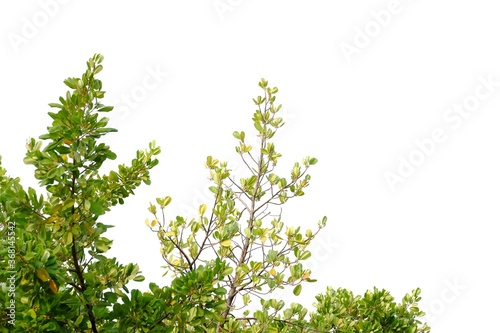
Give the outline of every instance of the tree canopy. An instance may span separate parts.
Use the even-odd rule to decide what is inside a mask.
[[[0,163],[0,214],[2,242],[0,268],[0,331],[5,332],[355,332],[430,332],[429,327],[418,320],[424,314],[418,307],[420,289],[413,290],[398,304],[388,291],[375,288],[355,297],[348,289],[327,287],[325,293],[318,295],[312,311],[300,303],[288,304],[272,296],[277,289],[285,289],[298,296],[304,283],[316,282],[311,271],[303,263],[312,256],[308,247],[327,222],[326,217],[311,217],[318,220],[316,230],[304,230],[283,220],[282,211],[289,202],[303,196],[311,180],[310,170],[319,160],[308,155],[292,165],[288,174],[276,174],[276,168],[281,156],[273,141],[274,136],[284,124],[276,98],[278,90],[262,78],[258,84],[262,94],[253,99],[256,109],[251,117],[258,144],[252,147],[245,131],[235,131],[236,150],[246,174],[238,180],[226,162],[208,155],[205,164],[211,183],[212,201],[199,205],[197,215],[168,217],[169,196],[158,198],[148,208],[150,215],[146,222],[158,241],[162,256],[172,277],[162,286],[152,283],[142,290],[127,288],[129,281],[144,281],[137,263],[123,264],[106,254],[114,242],[104,236],[112,226],[101,222],[102,216],[117,204],[123,204],[139,185],[151,183],[149,171],[158,164],[159,149],[153,140],[146,149],[138,151],[131,162],[107,173],[99,172],[104,162],[118,157],[100,138],[117,130],[106,126],[109,119],[103,116],[114,109],[101,103],[105,93],[96,75],[103,69],[101,55],[97,54],[88,60],[83,76],[67,78],[64,82],[70,89],[58,102],[49,104],[55,111],[47,113],[53,121],[45,134],[27,141],[25,163],[35,166],[34,175],[44,193],[22,186],[20,179],[9,176]],[[258,304],[258,310],[250,311],[249,304]]]

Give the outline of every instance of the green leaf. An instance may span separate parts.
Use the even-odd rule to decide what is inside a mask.
[[[137,275],[133,280],[133,281],[140,282],[144,281],[145,279],[145,277],[141,275]]]
[[[227,276],[233,272],[233,268],[231,267],[226,267],[221,273],[222,276]]]
[[[215,294],[218,295],[224,295],[228,292],[227,291],[225,288],[219,287],[218,289],[217,287],[214,291]]]
[[[92,201],[90,206],[90,210],[97,216],[102,215],[105,213],[105,210],[103,206],[100,202],[96,201]]]
[[[69,87],[72,89],[76,89],[76,80],[73,78],[69,78],[65,80],[64,79],[64,83]]]
[[[96,67],[94,71],[94,74],[98,74],[101,70],[102,72],[103,67],[104,66],[100,65]]]
[[[263,132],[263,128],[261,124],[259,123],[261,122],[256,121],[255,123],[254,121],[254,126],[260,134],[261,133]]]
[[[97,128],[96,131],[97,133],[101,133],[101,134],[105,133],[118,132],[118,130],[114,128]]]
[[[302,286],[303,285],[299,284],[298,285],[294,287],[293,292],[293,293],[295,296],[299,296],[301,292],[302,288]]]
[[[81,325],[79,324],[83,321],[84,317],[83,314],[80,314],[75,321],[75,325],[78,325],[76,326]]]

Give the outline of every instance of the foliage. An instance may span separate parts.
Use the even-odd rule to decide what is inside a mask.
[[[307,157],[293,165],[289,176],[276,174],[275,169],[281,156],[271,140],[284,122],[278,115],[282,105],[275,105],[277,88],[268,87],[268,82],[263,79],[258,83],[264,94],[253,100],[257,108],[252,118],[259,142],[255,148],[246,141],[246,133],[242,131],[232,133],[237,140],[236,151],[247,171],[246,176],[238,180],[232,175],[227,163],[208,155],[205,165],[209,172],[213,185],[209,188],[215,198],[209,209],[205,203],[199,207],[197,217],[190,219],[178,216],[169,222],[165,217],[165,208],[171,201],[170,197],[156,199],[161,211],[160,219],[157,205],[151,204],[148,210],[155,216],[152,221],[146,220],[146,224],[157,234],[162,246],[161,251],[170,271],[176,276],[216,258],[229,263],[227,278],[221,281],[228,292],[226,300],[227,308],[220,313],[225,322],[219,326],[217,331],[232,331],[254,325],[254,321],[262,322],[266,312],[282,302],[265,302],[264,296],[287,286],[293,286],[293,293],[299,296],[303,281],[311,282],[311,271],[303,267],[302,263],[312,255],[307,247],[320,229],[325,226],[326,216],[320,220],[316,231],[308,230],[301,232],[300,227],[286,226],[282,218],[281,208],[289,199],[302,196],[310,181],[309,167],[317,163],[317,158]],[[262,299],[263,310],[249,317],[250,312],[246,309],[253,297]],[[236,309],[243,310],[243,317],[236,316]]]
[[[365,332],[382,333],[386,332],[401,333],[430,332],[430,328],[426,325],[422,325],[416,318],[425,314],[418,308],[418,302],[421,298],[419,289],[414,290],[411,294],[406,294],[403,299],[401,304],[396,304],[393,298],[388,291],[375,289],[372,291],[367,291],[363,297],[359,296],[354,296],[352,292],[346,289],[342,288],[335,290],[330,287],[328,287],[325,293],[317,296],[316,312],[311,315],[311,326],[318,330],[323,332],[350,333],[360,333]]]
[[[311,272],[302,265],[312,254],[307,248],[326,223],[326,216],[320,219],[316,230],[301,230],[300,226],[284,225],[281,208],[292,198],[303,196],[310,181],[309,168],[318,162],[316,158],[306,157],[292,165],[289,174],[278,174],[276,167],[281,156],[271,140],[284,123],[279,114],[282,105],[275,105],[277,88],[271,88],[263,78],[258,84],[264,93],[253,100],[257,108],[252,119],[258,142],[253,147],[242,130],[232,133],[237,142],[236,151],[247,173],[239,180],[226,162],[208,156],[205,163],[212,183],[213,202],[201,205],[196,216],[167,219],[165,214],[172,197],[159,198],[148,208],[154,218],[145,222],[157,235],[161,246],[161,253],[173,278],[169,285],[161,287],[151,282],[147,291],[128,290],[128,281],[144,281],[137,264],[122,264],[106,255],[113,242],[103,235],[112,226],[101,223],[102,216],[117,204],[122,204],[142,183],[150,184],[150,170],[158,164],[156,157],[160,151],[153,140],[145,150],[140,150],[129,165],[122,164],[115,170],[102,174],[100,170],[104,163],[117,157],[100,138],[117,130],[107,127],[108,119],[101,114],[112,111],[113,107],[100,104],[105,94],[96,76],[102,69],[103,56],[96,54],[87,63],[87,69],[81,77],[68,78],[64,82],[71,90],[56,103],[48,104],[57,111],[48,113],[53,122],[39,139],[28,139],[25,163],[35,166],[34,176],[45,191],[42,195],[32,188],[24,189],[19,178],[10,177],[0,163],[0,234],[3,244],[0,250],[0,281],[5,282],[0,289],[0,332],[326,332],[428,332],[415,318],[423,314],[417,307],[419,289],[404,298],[402,305],[395,304],[388,292],[375,290],[362,298],[342,289],[335,291],[330,288],[317,298],[316,312],[310,313],[302,304],[292,303],[286,308],[284,301],[270,298],[275,290],[287,288],[298,297],[304,282],[314,282]],[[259,302],[259,309],[251,312],[250,305]]]
[[[117,130],[106,127],[108,119],[99,114],[111,111],[112,107],[102,105],[100,101],[104,96],[101,81],[94,77],[102,70],[102,56],[96,55],[87,62],[87,69],[81,78],[68,78],[63,82],[73,90],[59,99],[59,103],[48,104],[58,112],[48,112],[53,121],[46,134],[39,137],[48,144],[32,139],[28,140],[25,163],[35,165],[35,177],[48,193],[39,196],[33,188],[24,191],[18,178],[7,177],[5,169],[0,168],[0,215],[2,226],[2,238],[9,241],[8,246],[1,249],[1,256],[12,261],[1,261],[0,281],[8,281],[10,277],[15,287],[15,299],[5,283],[0,292],[1,309],[0,320],[4,331],[15,322],[15,332],[66,332],[131,331],[122,329],[141,318],[123,316],[141,303],[152,299],[152,295],[159,294],[177,304],[166,307],[161,301],[155,300],[146,312],[148,316],[140,326],[144,328],[170,313],[179,313],[189,300],[185,296],[175,294],[176,288],[160,289],[152,284],[150,296],[134,291],[128,299],[126,284],[131,280],[144,281],[136,264],[123,265],[105,255],[113,242],[103,235],[110,226],[99,222],[99,218],[113,206],[124,201],[141,183],[150,184],[149,170],[157,165],[160,150],[153,141],[146,150],[138,151],[130,165],[120,165],[117,170],[104,175],[98,173],[105,160],[117,158],[107,145],[97,142],[104,135]],[[201,266],[189,280],[199,282],[208,308],[221,306],[219,292],[211,283],[213,276],[226,266],[223,262],[212,263],[208,276]],[[7,317],[10,301],[15,301],[15,318]],[[173,285],[183,284],[187,276],[182,276]]]

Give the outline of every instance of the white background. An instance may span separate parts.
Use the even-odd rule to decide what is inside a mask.
[[[465,1],[244,1],[229,0],[183,1],[6,1],[0,2],[1,41],[0,58],[2,108],[1,113],[0,152],[10,175],[21,176],[24,186],[36,186],[32,167],[23,165],[26,138],[41,135],[50,123],[48,104],[65,93],[64,78],[82,75],[86,62],[95,52],[105,55],[104,70],[100,75],[107,93],[104,103],[115,105],[117,110],[109,114],[112,126],[120,130],[106,139],[119,158],[105,167],[127,162],[153,138],[162,148],[160,163],[152,173],[152,186],[143,186],[122,205],[101,219],[116,226],[108,236],[115,240],[112,252],[122,263],[137,262],[148,279],[138,287],[145,289],[148,281],[167,284],[156,236],[144,225],[149,201],[168,194],[174,198],[169,210],[170,217],[197,209],[207,185],[207,172],[203,165],[207,155],[235,162],[233,131],[250,128],[254,106],[251,99],[261,93],[257,84],[262,76],[279,89],[278,102],[284,105],[286,125],[276,139],[286,176],[293,162],[307,155],[318,157],[319,163],[311,169],[312,183],[305,196],[285,206],[285,223],[310,228],[325,214],[329,223],[312,246],[313,258],[309,264],[318,283],[305,285],[301,297],[283,295],[289,301],[301,302],[311,309],[314,296],[328,286],[348,288],[359,294],[375,286],[390,290],[397,299],[418,286],[423,289],[421,305],[428,310],[427,320],[435,332],[490,332],[498,313],[499,250],[498,233],[500,185],[498,149],[499,145],[500,60],[498,7],[490,0]],[[449,109],[468,101],[474,110],[466,117],[445,120]],[[441,143],[427,144],[428,156],[414,142],[429,142],[435,129],[445,134]],[[407,173],[391,189],[384,174]],[[412,173],[399,164],[411,157],[416,164]],[[356,47],[358,52],[345,56],[342,47]],[[479,77],[495,82],[488,92]],[[124,96],[131,95],[136,107],[127,107]],[[149,75],[152,70],[161,72],[154,82]],[[474,106],[478,90],[483,98]],[[371,37],[361,35],[366,28]],[[382,15],[389,7],[390,17]]]

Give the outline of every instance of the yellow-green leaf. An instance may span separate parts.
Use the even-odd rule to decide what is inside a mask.
[[[39,279],[44,282],[47,282],[50,278],[49,274],[48,273],[45,269],[46,268],[41,267],[41,268],[36,269],[36,274]]]
[[[50,252],[47,250],[45,250],[44,253],[41,258],[41,260],[44,264],[47,261],[50,255]]]
[[[173,199],[169,196],[168,196],[164,198],[162,203],[161,205],[162,207],[166,207],[172,200]]]
[[[88,223],[84,222],[84,225],[87,230],[89,233],[89,234],[93,234],[94,232],[94,230]]]
[[[206,211],[207,207],[206,204],[202,204],[201,206],[200,204],[198,211],[199,215],[204,215]]]
[[[66,232],[63,236],[63,243],[66,245],[68,245],[72,243],[73,239],[73,234],[70,232]]]
[[[27,314],[35,320],[36,318],[36,314],[34,310],[35,309],[29,309],[27,312]]]
[[[231,245],[231,241],[232,240],[228,239],[220,242],[221,246],[228,247]]]

